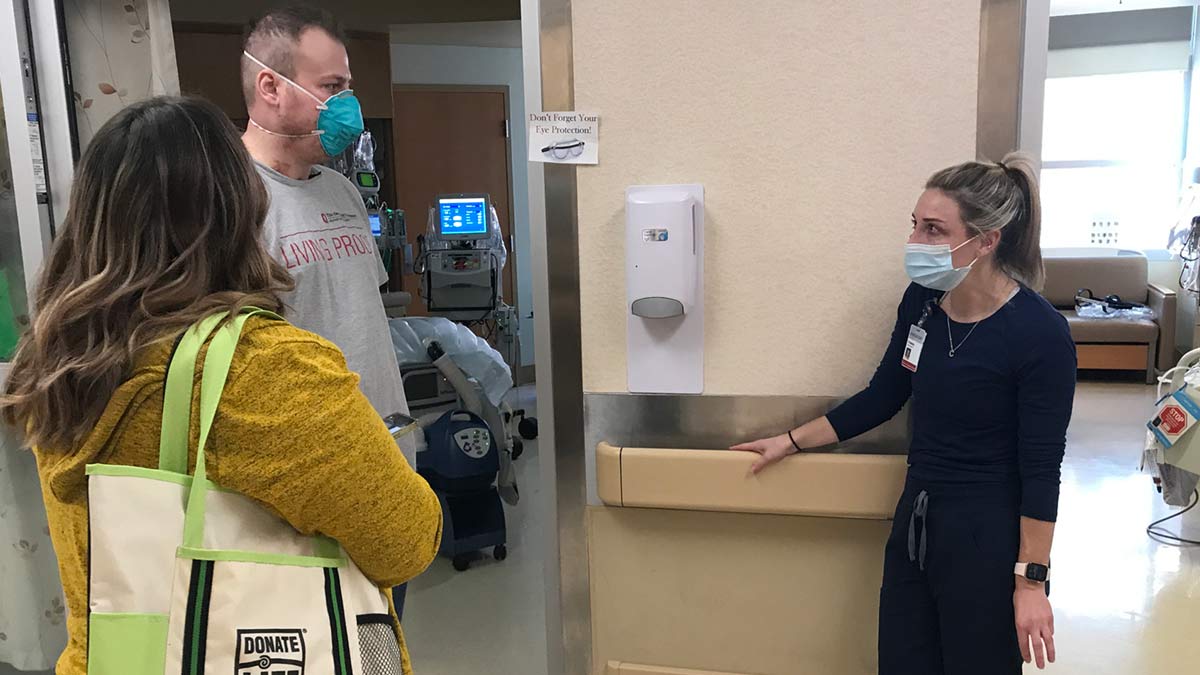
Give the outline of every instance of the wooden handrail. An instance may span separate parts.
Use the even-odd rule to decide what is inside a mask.
[[[754,477],[750,471],[755,455],[730,451],[624,448],[601,442],[597,448],[597,475],[599,498],[609,506],[890,520],[903,489],[907,465],[906,455],[807,453],[792,456]]]

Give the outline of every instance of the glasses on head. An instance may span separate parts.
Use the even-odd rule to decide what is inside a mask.
[[[579,157],[583,153],[585,142],[575,139],[564,141],[559,141],[545,147],[540,151],[544,154],[548,154],[557,159],[566,159],[569,157]]]

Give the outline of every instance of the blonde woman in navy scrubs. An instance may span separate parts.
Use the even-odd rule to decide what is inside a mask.
[[[786,433],[733,448],[762,455],[753,468],[757,473],[793,453],[850,439],[892,418],[912,399],[912,434],[907,481],[886,546],[879,621],[879,674],[884,675],[1013,675],[1034,660],[1039,668],[1055,660],[1053,612],[1048,598],[1050,554],[1058,503],[1060,472],[1075,386],[1076,353],[1065,319],[1037,293],[1044,276],[1040,248],[1040,208],[1035,167],[1025,156],[1012,154],[1000,163],[969,162],[932,175],[916,205],[905,265],[913,282],[904,294],[888,349],[868,386],[830,413]]]

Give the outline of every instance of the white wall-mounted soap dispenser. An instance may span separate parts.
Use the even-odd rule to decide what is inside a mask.
[[[703,393],[704,341],[703,231],[704,197],[702,184],[628,187],[626,194],[626,252],[628,343],[628,391],[635,393],[698,394]]]

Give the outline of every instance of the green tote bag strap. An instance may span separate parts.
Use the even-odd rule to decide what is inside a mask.
[[[228,313],[219,313],[202,319],[187,330],[176,348],[169,364],[165,388],[163,414],[160,434],[159,469],[183,475],[187,474],[188,447],[191,404],[196,360],[201,349],[216,327],[227,317]]]
[[[187,475],[188,446],[195,367],[199,352],[212,334],[229,314],[223,312],[206,317],[188,329],[179,343],[169,364],[165,390],[162,424],[160,434],[159,469],[183,475]],[[246,308],[241,316],[263,315],[283,321],[282,317],[272,312],[255,308]]]
[[[286,564],[303,564],[309,566],[340,567],[346,564],[345,556],[336,542],[325,537],[313,537],[314,556],[302,556],[263,554],[240,551],[203,551],[203,540],[208,492],[212,487],[207,478],[205,450],[228,376],[230,367],[245,324],[252,315],[263,315],[282,320],[278,315],[264,310],[248,309],[219,327],[223,314],[210,324],[207,318],[186,335],[176,355],[183,353],[184,359],[179,378],[182,382],[193,371],[197,353],[208,335],[212,335],[204,361],[201,381],[199,441],[195,469],[188,492],[182,548],[191,555],[201,555],[208,559],[224,559]],[[188,423],[190,416],[191,385],[176,385],[171,414],[175,418],[182,418],[183,423],[175,426],[182,429],[182,463],[186,473]],[[173,360],[171,370],[176,367]]]
[[[200,398],[200,432],[195,467],[186,510],[183,544],[184,548],[197,549],[202,547],[207,491],[207,482],[205,450],[217,408],[225,386],[235,350],[245,323],[251,314],[240,314],[216,331],[209,345],[203,368]]]

